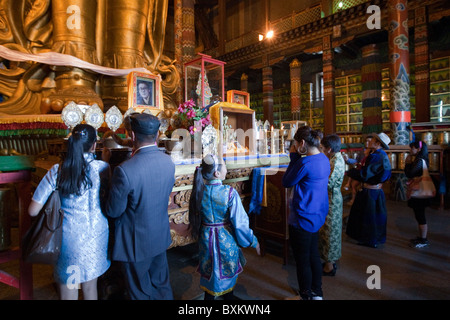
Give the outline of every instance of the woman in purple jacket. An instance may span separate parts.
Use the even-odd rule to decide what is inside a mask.
[[[324,223],[328,212],[328,180],[330,173],[330,164],[327,156],[320,152],[320,141],[323,135],[320,131],[313,130],[306,126],[298,129],[294,137],[294,143],[290,151],[290,163],[283,177],[283,187],[292,188],[289,221],[289,238],[296,262],[297,275],[300,297],[306,300],[321,300],[323,295],[322,290],[322,267],[318,247],[318,232]]]

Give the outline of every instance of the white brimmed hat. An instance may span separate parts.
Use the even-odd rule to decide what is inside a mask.
[[[389,149],[389,146],[388,146],[391,141],[391,139],[384,133],[382,132],[378,134],[376,133],[372,133],[371,135],[379,141],[384,149]]]

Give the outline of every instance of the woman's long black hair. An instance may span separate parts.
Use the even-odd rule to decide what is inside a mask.
[[[195,169],[194,177],[193,186],[189,204],[189,220],[192,238],[197,240],[201,225],[201,219],[202,203],[203,193],[205,186],[204,180],[214,180],[215,178],[214,173],[221,170],[221,166],[225,164],[219,162],[216,156],[212,155],[206,155],[202,160],[202,162],[200,166]]]
[[[58,189],[62,196],[68,196],[72,194],[76,195],[80,195],[83,187],[88,188],[92,187],[92,182],[89,177],[89,165],[84,156],[91,148],[96,140],[97,136],[95,128],[86,124],[78,124],[73,130],[71,135],[68,140],[67,154],[60,166],[59,170],[57,183]]]
[[[421,149],[417,154],[414,161],[415,162],[419,161],[419,159],[421,159],[425,160],[427,166],[429,169],[429,164],[428,149],[427,145],[425,142],[418,140],[417,140],[410,143],[410,147],[414,147],[417,149]]]

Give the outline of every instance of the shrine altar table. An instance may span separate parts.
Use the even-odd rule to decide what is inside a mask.
[[[171,247],[183,246],[194,242],[190,235],[189,228],[189,203],[194,177],[195,168],[201,164],[201,158],[192,158],[190,159],[182,159],[173,161],[176,165],[175,176],[176,180],[171,194],[169,200],[168,218],[170,223],[172,240]],[[289,164],[290,159],[288,154],[260,154],[255,155],[228,157],[224,158],[228,172],[226,178],[223,183],[230,185],[239,192],[245,208],[248,212],[252,189],[251,182],[251,177],[253,169],[259,167],[271,167],[284,166]],[[36,169],[33,173],[32,183],[35,187],[55,162],[47,160],[38,161],[35,162]]]

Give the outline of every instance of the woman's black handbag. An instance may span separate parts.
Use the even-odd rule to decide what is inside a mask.
[[[30,263],[47,264],[55,265],[60,255],[62,239],[62,225],[64,214],[63,210],[61,208],[61,203],[58,190],[54,190],[47,201],[30,228],[25,235],[22,241],[22,259],[26,262]]]

